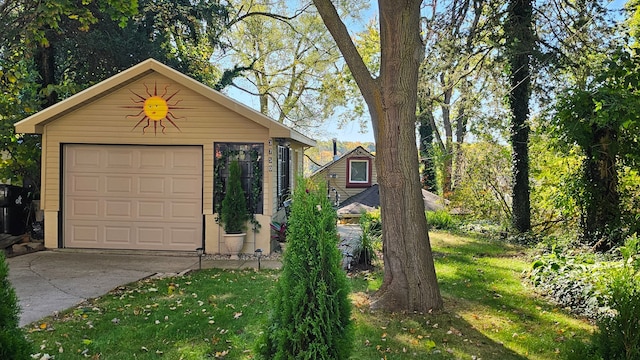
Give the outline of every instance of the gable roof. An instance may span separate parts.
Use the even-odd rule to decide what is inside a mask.
[[[357,215],[361,214],[363,210],[366,211],[380,207],[380,202],[379,187],[377,183],[363,191],[344,200],[337,211],[339,216],[348,215]],[[436,211],[444,209],[445,205],[449,204],[449,201],[442,198],[436,194],[423,189],[422,190],[422,197],[425,208],[425,211]]]
[[[21,133],[43,133],[44,125],[59,118],[72,111],[127,85],[153,72],[160,74],[183,86],[188,88],[205,97],[245,117],[270,130],[270,135],[274,137],[291,139],[307,146],[315,146],[316,142],[312,139],[272,119],[249,107],[240,103],[205,85],[153,59],[148,59],[76,94],[20,121],[15,124],[16,132]]]
[[[329,168],[334,164],[341,160],[350,156],[355,152],[359,150],[363,151],[366,155],[372,158],[375,158],[375,156],[361,146],[357,146],[357,147],[350,151],[333,160],[322,166],[310,175],[310,177],[312,177],[324,171]]]

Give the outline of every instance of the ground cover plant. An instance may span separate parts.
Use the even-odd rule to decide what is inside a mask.
[[[445,303],[445,311],[433,314],[376,312],[368,308],[368,297],[382,284],[382,274],[377,271],[363,271],[349,274],[355,336],[351,359],[560,359],[569,357],[576,344],[588,343],[594,328],[586,321],[574,317],[534,295],[532,289],[523,284],[522,272],[531,263],[518,248],[482,238],[456,236],[441,232],[430,233],[436,258],[436,267]],[[236,271],[208,269],[193,272],[182,277],[144,280],[116,289],[110,293],[62,313],[56,318],[47,318],[28,327],[28,337],[41,356],[48,354],[56,359],[198,359],[213,358],[236,359],[255,359],[254,346],[266,323],[268,306],[267,295],[274,287],[281,272],[248,270]]]

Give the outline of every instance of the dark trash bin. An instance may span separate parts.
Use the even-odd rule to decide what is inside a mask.
[[[15,236],[24,234],[26,231],[26,225],[28,214],[29,199],[28,198],[28,190],[19,186],[0,184],[0,231],[3,233],[7,233]]]

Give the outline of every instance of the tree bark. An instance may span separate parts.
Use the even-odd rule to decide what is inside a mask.
[[[593,146],[585,149],[584,172],[586,179],[586,196],[582,221],[583,236],[596,251],[604,252],[609,250],[623,241],[620,237],[622,232],[616,232],[620,223],[620,197],[618,191],[617,158],[616,150],[618,139],[618,133],[613,129],[593,126]]]
[[[315,5],[340,49],[369,108],[376,142],[376,162],[380,192],[383,230],[384,279],[381,287],[374,297],[372,307],[392,311],[415,311],[424,312],[441,309],[443,305],[436,277],[421,193],[418,170],[418,159],[415,130],[416,118],[418,67],[424,56],[424,46],[420,37],[420,0],[379,0],[381,55],[380,77],[374,80],[352,42],[346,27],[339,17],[330,0],[314,0]]]
[[[434,154],[433,147],[433,133],[432,122],[429,118],[433,116],[433,115],[429,109],[419,109],[418,122],[419,123],[420,147],[419,151],[420,157],[420,162],[422,166],[421,179],[422,188],[432,192],[437,192],[436,170],[433,158]]]
[[[447,199],[451,197],[453,186],[452,182],[453,164],[454,153],[453,144],[453,133],[450,110],[451,106],[451,101],[453,90],[451,86],[447,86],[444,73],[441,76],[441,84],[445,88],[442,106],[441,106],[444,130],[445,130],[445,140],[444,163],[442,192],[445,199]]]
[[[58,102],[58,97],[56,91],[46,91],[49,85],[56,85],[55,72],[55,57],[53,44],[53,40],[50,40],[50,44],[46,46],[41,45],[36,49],[34,57],[40,78],[39,80],[41,88],[46,93],[43,105],[44,109]],[[53,38],[50,35],[49,38]]]
[[[529,172],[529,163],[528,148],[529,126],[527,121],[529,114],[530,80],[530,57],[533,52],[534,42],[532,10],[531,0],[510,0],[507,10],[508,14],[505,32],[507,39],[508,54],[510,67],[510,79],[511,91],[509,97],[509,103],[511,110],[511,118],[510,139],[512,147],[512,224],[514,229],[520,233],[528,232],[531,228],[530,209]]]

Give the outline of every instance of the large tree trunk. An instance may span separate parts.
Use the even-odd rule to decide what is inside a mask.
[[[55,56],[53,44],[53,39],[48,46],[40,46],[36,49],[34,57],[40,78],[39,79],[41,89],[45,91],[45,100],[43,104],[43,109],[53,105],[58,102],[58,97],[56,91],[47,91],[48,85],[56,85],[55,72]],[[49,38],[53,38],[50,35]]]
[[[532,21],[532,5],[531,0],[510,0],[508,7],[508,17],[505,31],[507,38],[508,55],[510,66],[510,78],[511,92],[509,98],[509,103],[511,110],[511,134],[510,138],[512,147],[512,174],[513,178],[512,189],[512,224],[515,230],[521,233],[531,230],[529,186],[529,163],[528,148],[529,126],[527,121],[529,114],[530,80],[530,62],[529,58],[533,52],[534,40]]]
[[[447,84],[445,80],[445,75],[444,72],[441,76],[441,85],[445,88],[442,106],[441,106],[443,122],[443,126],[445,131],[445,137],[444,160],[442,193],[445,198],[450,199],[453,188],[452,179],[454,154],[453,141],[453,132],[451,118],[451,101],[453,93],[452,87]]]
[[[430,246],[418,172],[418,158],[415,135],[418,67],[424,56],[424,46],[420,38],[420,0],[379,0],[381,55],[380,78],[373,79],[352,42],[344,24],[340,19],[330,0],[313,0],[327,27],[336,41],[364,97],[370,111],[376,142],[376,162],[380,192],[383,229],[384,278],[382,286],[375,296],[373,307],[393,311],[416,311],[425,312],[442,308],[442,301],[439,290]]]
[[[420,162],[422,166],[421,179],[422,188],[432,192],[436,192],[437,188],[436,171],[433,156],[434,156],[433,143],[434,136],[433,135],[432,120],[430,119],[433,115],[429,109],[421,109],[418,116],[419,130],[420,140],[419,138],[420,146],[419,152],[420,156]]]
[[[617,132],[609,128],[598,128],[594,126],[593,135],[593,146],[585,149],[584,172],[586,187],[585,191],[584,208],[581,225],[584,239],[597,251],[607,251],[622,241],[620,232],[614,231],[619,228],[620,218],[620,200],[618,190],[618,183],[617,166],[615,149],[617,141]]]

